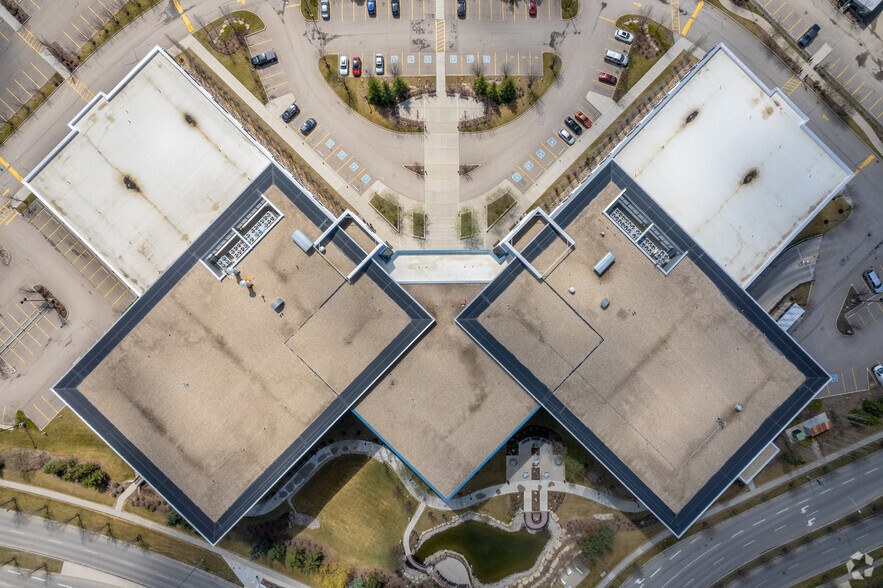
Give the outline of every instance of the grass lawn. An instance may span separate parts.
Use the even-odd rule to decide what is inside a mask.
[[[310,539],[328,548],[334,560],[358,567],[377,567],[393,573],[400,562],[390,549],[399,544],[410,517],[403,503],[409,498],[416,509],[416,503],[389,467],[365,456],[350,455],[337,458],[315,475],[292,500],[297,511],[316,517],[321,526],[315,530],[295,530],[297,537]],[[402,494],[396,495],[396,486]]]
[[[0,565],[8,568],[13,567],[21,570],[27,572],[45,567],[45,571],[51,573],[60,573],[63,562],[49,557],[15,549],[0,546]],[[39,573],[34,579],[43,579]]]
[[[129,0],[116,12],[112,18],[105,22],[103,28],[94,33],[90,40],[84,43],[78,51],[76,56],[81,63],[90,55],[96,51],[103,44],[133,20],[157,4],[162,0]]]
[[[500,106],[499,111],[490,121],[483,125],[467,128],[464,132],[476,132],[485,131],[505,124],[515,119],[529,109],[534,103],[538,102],[555,81],[561,69],[561,59],[553,53],[545,52],[542,59],[543,63],[542,76],[537,78],[529,88],[530,77],[523,75],[516,75],[510,76],[515,80],[516,88],[521,89],[523,93],[522,97],[516,99],[512,103]],[[463,83],[471,85],[476,76],[447,76],[447,82],[452,83]]]
[[[561,18],[565,20],[573,18],[577,15],[579,6],[578,0],[563,0],[561,6]]]
[[[62,480],[54,475],[46,474],[42,472],[25,473],[8,470],[4,470],[2,476],[4,480],[32,485],[109,506],[113,506],[116,499],[106,492],[102,492],[96,489],[84,487],[77,483]]]
[[[54,91],[63,81],[62,77],[56,73],[38,90],[28,99],[26,103],[22,106],[0,126],[0,145],[12,135],[27,119]]]
[[[466,509],[454,511],[433,509],[429,507],[425,508],[420,518],[415,525],[414,530],[418,535],[446,521],[445,516],[448,520],[454,515],[460,515],[469,511],[473,511],[477,513],[486,514],[505,524],[512,523],[513,516],[509,509],[510,501],[510,495],[499,495]]]
[[[474,492],[493,486],[506,483],[506,449],[504,445],[488,459],[488,460],[462,488],[457,492],[457,496],[465,496]]]
[[[458,233],[460,239],[467,239],[475,237],[478,232],[478,223],[473,210],[468,208],[464,208],[459,211],[458,218]]]
[[[422,127],[401,125],[396,123],[389,118],[380,110],[369,104],[365,99],[369,77],[368,72],[369,67],[373,72],[373,61],[369,56],[363,60],[363,75],[357,78],[350,75],[342,78],[338,74],[338,54],[328,54],[319,59],[318,66],[326,82],[346,105],[366,119],[382,127],[399,132],[423,132]],[[415,86],[419,78],[415,76],[400,76],[410,86]],[[384,76],[387,81],[392,82],[391,76]]]
[[[216,51],[209,42],[207,30],[214,25],[208,25],[207,27],[193,33],[195,38],[262,103],[266,104],[268,100],[263,84],[258,73],[250,64],[251,55],[247,46],[243,45],[231,55],[225,55]]]
[[[426,237],[427,214],[422,210],[416,209],[410,212],[413,236],[422,239]]]
[[[20,428],[0,432],[0,451],[17,447],[32,449],[41,449],[57,456],[75,456],[82,462],[96,462],[110,475],[112,480],[121,481],[135,478],[133,470],[112,450],[82,421],[66,407],[44,429],[45,435]]]
[[[17,507],[22,513],[62,523],[69,522],[84,529],[110,537],[121,543],[139,544],[143,547],[186,564],[196,566],[200,560],[204,559],[203,569],[226,580],[240,585],[236,577],[221,556],[209,551],[149,529],[112,517],[64,503],[27,493],[0,488],[0,505],[9,510]]]
[[[306,20],[310,21],[314,21],[318,20],[319,13],[318,6],[318,0],[301,0],[300,4],[302,15]]]
[[[615,89],[613,98],[616,102],[625,95],[662,57],[674,43],[673,32],[653,20],[648,20],[648,27],[649,35],[655,38],[661,49],[660,53],[652,59],[645,59],[639,51],[633,50],[628,53],[629,63],[622,71]],[[623,24],[630,19],[639,19],[639,15],[627,15],[619,18],[616,27],[633,32],[637,38],[642,28],[638,22],[632,22],[627,25]]]
[[[848,218],[851,212],[851,205],[841,196],[837,196],[828,203],[807,225],[792,241],[790,245],[796,244],[803,240],[825,234],[844,221]]]
[[[516,203],[516,199],[512,196],[510,192],[506,191],[505,193],[487,204],[487,226],[489,228],[496,224],[503,215]]]
[[[602,581],[600,575],[605,572],[609,572],[622,560],[639,547],[648,541],[650,537],[646,535],[643,530],[615,532],[613,549],[602,556],[591,561],[591,573],[577,586],[584,588],[595,586]]]
[[[32,203],[36,200],[36,196],[32,193],[26,197],[24,201],[19,204],[16,208],[16,210],[19,214],[23,214]]]
[[[400,231],[402,214],[401,206],[393,199],[376,193],[371,199],[369,204],[391,224],[396,231]]]

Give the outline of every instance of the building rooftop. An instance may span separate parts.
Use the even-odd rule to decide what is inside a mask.
[[[333,263],[345,257],[354,264],[367,255],[345,229],[333,232],[322,255],[314,248],[305,253],[290,238],[299,229],[315,241],[333,224],[333,218],[275,166],[269,166],[56,385],[55,391],[206,538],[215,543],[312,445],[377,380],[432,323],[432,318],[372,260],[354,280],[348,282]],[[239,286],[234,279],[217,276],[212,262],[228,245],[231,226],[246,234],[266,213],[277,218],[265,225],[254,248],[236,262],[242,278],[254,282],[250,290]],[[280,312],[270,307],[277,297],[285,300]]]
[[[450,499],[472,475],[529,417],[537,408],[536,402],[455,323],[455,317],[462,309],[461,300],[470,301],[483,289],[483,285],[467,284],[406,285],[406,290],[435,318],[436,323],[420,342],[403,357],[353,409],[356,413],[443,498]]]
[[[615,161],[652,195],[655,201],[742,286],[746,286],[794,237],[817,212],[844,187],[854,174],[807,128],[808,119],[780,89],[770,90],[723,45],[714,49],[651,115],[615,155]]]
[[[552,414],[677,535],[682,534],[828,380],[827,374],[777,326],[769,316],[613,161],[608,161],[555,212],[529,240],[518,237],[533,219],[513,231],[512,246],[545,277],[539,279],[521,263],[511,263],[459,316],[457,320],[536,400]],[[600,278],[591,269],[608,251],[616,261]],[[611,302],[605,311],[600,306],[604,298]]]
[[[229,116],[163,52],[155,49],[107,95],[99,93],[70,124],[71,132],[26,179],[27,185],[77,232],[135,292],[142,293],[252,181],[270,161]]]

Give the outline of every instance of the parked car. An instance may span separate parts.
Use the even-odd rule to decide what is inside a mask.
[[[877,273],[873,270],[866,270],[863,274],[863,278],[866,284],[870,290],[874,293],[878,293],[883,292],[883,284],[880,279]]]
[[[458,17],[462,18],[466,18],[466,0],[457,0],[457,13]]]
[[[397,19],[400,15],[400,4],[399,0],[391,0],[391,8],[392,16]]]
[[[566,130],[566,129],[562,128],[558,130],[558,135],[569,145],[573,145],[575,141],[574,137]]]
[[[355,78],[361,76],[361,62],[360,57],[354,55],[352,62],[352,73]]]
[[[310,118],[301,126],[300,131],[304,136],[308,135],[316,128],[317,124],[316,120],[314,118]]]
[[[574,134],[578,136],[582,134],[582,129],[578,123],[571,117],[567,116],[564,121],[566,126],[571,129]]]
[[[872,371],[877,382],[880,387],[883,388],[883,365],[878,364],[873,367]]]
[[[293,104],[285,110],[281,116],[282,120],[286,123],[290,122],[291,120],[299,114],[300,110],[296,104]]]
[[[537,7],[536,0],[530,0],[529,5],[529,15],[532,17],[536,17],[537,13]]]
[[[330,20],[330,4],[329,0],[320,0],[320,11],[321,15],[324,20]]]
[[[600,73],[598,77],[598,81],[612,86],[616,85],[617,81],[618,81],[617,77],[607,73]]]
[[[348,75],[349,68],[348,61],[348,57],[342,54],[339,58],[339,75],[344,76]]]
[[[814,24],[802,35],[798,41],[798,46],[801,48],[806,48],[817,36],[820,30],[820,26],[818,24]]]
[[[591,120],[581,111],[577,111],[575,114],[575,118],[584,126],[589,129],[592,125]]]
[[[267,66],[278,63],[278,59],[277,54],[273,51],[269,51],[260,54],[252,58],[251,61],[252,67],[259,68]]]
[[[631,44],[634,40],[634,36],[632,33],[625,31],[621,29],[616,29],[614,36],[615,39],[626,44]]]
[[[376,15],[376,0],[368,0],[367,3],[367,7],[368,13],[371,17]]]
[[[384,58],[382,54],[375,54],[375,75],[384,75]]]
[[[608,50],[605,52],[604,61],[609,63],[623,67],[627,66],[628,62],[628,57],[620,53],[613,51]]]

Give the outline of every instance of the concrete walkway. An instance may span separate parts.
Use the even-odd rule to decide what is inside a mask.
[[[381,263],[381,267],[386,270],[395,281],[402,284],[451,283],[490,283],[508,263],[507,259],[501,263],[492,253],[485,251],[453,252],[400,252],[388,263]]]
[[[804,241],[786,250],[776,258],[748,288],[748,292],[768,313],[786,295],[797,286],[814,279],[814,269],[820,250],[822,235]]]
[[[127,487],[125,491],[118,496],[114,507],[114,511],[121,512],[127,499],[133,494],[144,481],[141,476],[137,476],[135,480]]]
[[[755,497],[757,495],[791,480],[805,476],[814,469],[831,462],[855,450],[883,439],[883,432],[880,432],[825,457],[822,461],[810,463],[796,470],[769,482],[731,500],[711,508],[702,515],[700,521]],[[625,558],[598,584],[598,588],[604,588],[620,573],[643,554],[660,542],[672,535],[667,530],[658,534],[642,545]]]

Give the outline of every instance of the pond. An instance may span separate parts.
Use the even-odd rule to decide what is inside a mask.
[[[464,556],[469,562],[477,579],[484,583],[496,582],[512,574],[522,572],[531,568],[549,539],[548,532],[532,534],[524,530],[512,533],[475,521],[468,521],[430,537],[414,555],[420,560],[440,550],[448,549]]]

